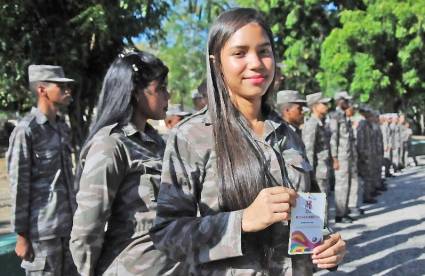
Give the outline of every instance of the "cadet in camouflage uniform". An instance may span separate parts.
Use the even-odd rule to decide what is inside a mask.
[[[364,191],[363,195],[364,197],[363,201],[366,203],[376,203],[376,199],[373,199],[373,195],[375,191],[374,179],[374,168],[373,170],[375,159],[375,150],[376,146],[373,142],[374,136],[372,117],[371,110],[365,107],[360,108],[360,113],[365,117],[359,123],[357,130],[357,141],[358,163],[358,168],[359,174],[363,184]]]
[[[78,208],[75,213],[70,245],[72,256],[80,274],[85,276],[98,275],[163,275],[174,267],[174,262],[168,261],[164,254],[154,248],[148,232],[154,221],[156,209],[156,202],[159,186],[163,153],[165,146],[161,137],[145,120],[150,119],[160,120],[165,118],[169,95],[165,85],[168,69],[159,59],[145,52],[130,52],[117,58],[110,67],[105,77],[98,105],[98,115],[91,127],[91,131],[81,154],[76,180],[80,187],[77,197]]]
[[[400,140],[401,142],[400,133],[400,126],[398,122],[398,115],[393,113],[390,126],[390,137],[392,160],[392,164],[395,172],[400,170],[401,166],[400,155]]]
[[[409,133],[408,129],[405,125],[406,121],[405,120],[405,115],[403,114],[401,114],[399,118],[400,136],[400,147],[401,145],[400,152],[400,161],[402,168],[406,167],[407,165],[407,148],[408,144],[407,143],[409,139]]]
[[[390,175],[391,159],[391,153],[390,134],[390,130],[387,115],[385,114],[380,116],[380,125],[381,131],[383,138],[384,155],[383,164],[385,168],[385,177],[389,177],[391,174]]]
[[[409,158],[408,160],[409,154],[409,144],[412,138],[413,131],[412,130],[410,127],[410,126],[409,122],[405,122],[404,125],[405,129],[403,133],[405,142],[405,146],[404,148],[405,152],[404,155],[405,161],[405,165],[408,166],[409,164]],[[417,167],[417,161],[415,156],[412,156],[414,163]]]
[[[16,254],[24,260],[21,265],[26,271],[26,275],[76,275],[76,270],[73,264],[68,245],[72,222],[72,215],[75,208],[75,192],[73,186],[73,179],[71,155],[70,130],[62,118],[57,115],[59,108],[68,105],[72,98],[67,84],[74,81],[65,77],[61,66],[41,65],[30,65],[28,69],[30,87],[37,97],[37,108],[33,108],[17,125],[10,137],[10,145],[7,154],[7,164],[11,188],[12,206],[11,227],[17,234]]]
[[[296,194],[290,187],[282,157],[284,151],[290,151],[293,156],[290,168],[304,170],[303,166],[307,162],[300,151],[300,145],[293,144],[295,134],[283,120],[278,120],[263,99],[268,97],[272,91],[275,64],[274,63],[271,32],[262,26],[267,26],[259,13],[253,9],[239,8],[221,14],[210,30],[207,55],[211,62],[207,63],[208,78],[207,85],[209,103],[208,108],[183,121],[172,130],[166,146],[158,203],[157,219],[151,233],[155,245],[173,259],[182,262],[187,270],[183,275],[284,275],[290,273],[287,254],[288,240],[288,226],[287,221],[289,208],[294,202]],[[335,234],[321,246],[314,249],[323,253],[312,255],[313,259],[323,268],[334,267],[342,257],[345,246],[339,235]],[[245,66],[243,72],[234,69],[229,62],[233,57]],[[294,271],[294,275],[311,275],[311,271]],[[229,49],[237,49],[244,54],[234,57]],[[325,265],[324,255],[336,258]],[[258,107],[257,113],[246,110],[254,106]],[[257,118],[248,119],[246,111]],[[227,112],[227,120],[223,120],[223,112]],[[257,126],[252,125],[253,120],[258,122]],[[258,47],[264,47],[260,54]],[[252,105],[241,100],[251,101]]]
[[[302,136],[305,146],[308,159],[313,168],[313,173],[314,179],[322,192],[326,193],[328,202],[328,211],[330,206],[329,202],[330,190],[329,175],[331,170],[330,161],[330,134],[325,125],[325,117],[328,111],[328,103],[332,100],[329,98],[324,98],[321,92],[307,95],[307,103],[312,112],[311,116],[304,125],[302,132]]]
[[[383,184],[382,175],[382,169],[384,162],[384,149],[383,134],[380,127],[379,122],[379,113],[376,111],[372,111],[372,124],[373,130],[374,136],[373,134],[376,155],[375,158],[376,162],[374,163],[375,171],[375,189],[379,191],[385,191],[387,190]]]
[[[302,135],[300,127],[304,120],[303,108],[306,104],[305,97],[297,91],[291,90],[282,90],[277,93],[277,99],[276,104],[281,118],[288,126],[288,127],[298,135],[294,135],[294,139],[296,139],[296,144],[298,144],[301,152],[304,159],[307,159],[304,143],[302,141]],[[310,192],[312,188],[311,184],[310,173],[312,170],[310,164],[305,164],[307,172],[306,174],[304,170],[300,171],[288,169],[289,178],[293,186],[297,191],[306,192]],[[285,152],[284,160],[287,160],[286,165],[290,164],[293,157],[290,153]]]
[[[358,178],[358,166],[357,139],[356,141],[357,133],[356,128],[357,122],[352,120],[355,113],[355,109],[354,105],[350,105],[350,106],[345,112],[347,119],[352,126],[354,140],[352,142],[352,162],[350,178],[350,184],[349,197],[348,202],[349,214],[351,218],[356,219],[365,212],[360,208],[363,202],[363,191],[364,189],[362,184]]]
[[[305,192],[311,192],[313,188],[316,192],[318,190],[317,183],[312,183],[311,180],[312,169],[307,159],[304,143],[302,141],[300,126],[304,120],[303,108],[305,107],[306,103],[305,97],[297,91],[291,90],[282,90],[277,93],[276,105],[280,115],[280,118],[275,121],[280,122],[282,119],[287,126],[289,130],[295,132],[295,135],[290,136],[292,141],[286,140],[284,147],[289,149],[282,152],[283,158],[284,158],[289,181],[296,191]],[[310,275],[312,272],[311,261],[308,255],[297,255],[291,257],[293,271],[300,273],[303,269],[304,271],[303,275]],[[296,152],[290,149],[293,146],[288,146],[287,143],[297,146],[299,150]],[[304,161],[300,164],[298,160],[300,152]]]
[[[354,149],[354,137],[351,120],[347,118],[345,111],[349,108],[352,97],[345,91],[336,93],[335,98],[337,105],[336,111],[330,114],[330,122],[331,138],[330,142],[331,148],[331,154],[333,161],[333,167],[335,171],[335,184],[336,222],[341,222],[345,223],[352,222],[352,218],[348,214],[348,202],[352,176],[353,172],[352,170],[353,166],[356,166],[353,159]]]

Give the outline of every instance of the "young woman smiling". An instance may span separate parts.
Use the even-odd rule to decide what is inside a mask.
[[[290,259],[287,255],[288,238],[288,220],[297,195],[290,185],[281,153],[289,147],[301,158],[297,146],[284,141],[293,141],[293,132],[277,116],[271,109],[268,102],[272,92],[275,73],[275,62],[272,33],[262,17],[256,10],[240,8],[222,13],[212,26],[209,34],[207,56],[207,75],[208,109],[196,114],[179,125],[170,135],[164,156],[164,164],[158,201],[157,219],[151,233],[155,246],[166,253],[170,258],[180,261],[187,271],[185,275],[283,275],[291,270],[288,264]],[[339,234],[333,234],[316,250],[312,260],[323,268],[334,267],[340,262],[345,252],[345,244]]]

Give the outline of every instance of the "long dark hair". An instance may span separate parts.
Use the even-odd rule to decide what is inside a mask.
[[[96,109],[97,113],[90,127],[89,133],[82,148],[82,153],[84,153],[87,146],[95,134],[103,127],[116,123],[123,125],[127,124],[131,120],[133,113],[133,106],[135,103],[135,94],[137,90],[146,88],[152,81],[157,80],[161,83],[165,81],[168,73],[168,67],[164,65],[160,59],[149,53],[142,51],[133,51],[120,54],[113,62],[109,68],[104,78],[102,88]],[[77,170],[75,183],[78,185],[82,170],[80,158]]]
[[[220,193],[219,200],[221,208],[225,210],[236,210],[246,208],[255,198],[262,189],[273,185],[266,164],[263,152],[251,133],[252,133],[245,119],[231,102],[230,98],[221,68],[220,52],[227,41],[237,30],[250,23],[257,23],[265,30],[270,41],[274,54],[273,35],[260,12],[254,9],[246,8],[237,8],[223,13],[219,16],[210,29],[206,56],[207,60],[207,81],[208,107],[212,122],[217,160],[217,171],[219,179],[219,187]],[[273,85],[270,86],[262,98],[262,113],[266,114],[271,110],[268,101],[273,91]]]

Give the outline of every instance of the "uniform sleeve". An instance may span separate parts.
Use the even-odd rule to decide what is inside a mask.
[[[338,131],[338,122],[336,118],[331,118],[330,121],[330,132],[331,130],[330,145],[331,157],[336,158],[338,157],[338,142],[339,136]]]
[[[196,156],[195,149],[191,148],[186,139],[179,139],[175,134],[169,137],[164,156],[161,184],[158,199],[157,216],[155,224],[150,233],[156,247],[167,254],[170,258],[179,261],[195,264],[205,263],[217,260],[230,258],[242,255],[241,241],[242,237],[241,229],[242,211],[222,212],[201,217],[197,216],[198,210],[196,190],[205,183],[200,183],[201,176],[198,167],[203,166],[201,157]]]
[[[89,276],[94,274],[94,269],[100,255],[104,239],[104,234],[105,225],[111,214],[111,207],[121,182],[125,174],[127,159],[125,155],[125,151],[119,143],[112,137],[107,136],[93,143],[87,154],[79,185],[80,189],[77,194],[77,209],[74,216],[70,242],[70,249],[75,264],[80,274]]]
[[[317,131],[317,124],[309,123],[307,123],[305,129],[303,129],[302,136],[303,141],[305,145],[306,155],[308,160],[313,167],[315,166],[314,161],[314,155],[316,139]]]
[[[31,141],[29,128],[18,125],[13,132],[10,138],[9,145],[10,145],[7,154],[7,162],[11,191],[12,212],[11,217],[11,221],[12,231],[26,235],[29,231],[29,203],[31,168]]]

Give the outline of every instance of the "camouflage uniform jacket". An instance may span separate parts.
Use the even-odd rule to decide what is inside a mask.
[[[293,187],[296,191],[305,192],[310,192],[312,188],[311,177],[312,172],[313,174],[313,169],[307,158],[305,146],[302,140],[302,133],[300,129],[296,126],[290,124],[284,120],[283,122],[287,124],[288,128],[288,132],[294,131],[294,134],[288,135],[286,137],[290,137],[290,141],[284,140],[284,144],[288,143],[291,145],[285,145],[285,148],[289,148],[296,147],[297,151],[288,150],[282,151],[282,156],[286,162],[285,163],[289,179]],[[300,170],[294,169],[298,166],[292,164],[294,159],[298,158],[300,152],[304,161],[303,166],[304,170]],[[280,117],[275,119],[272,115],[271,119],[278,123],[281,121]],[[307,171],[311,173],[304,173]],[[295,152],[295,156],[293,155]]]
[[[372,124],[365,119],[362,119],[359,123],[357,130],[357,148],[358,156],[359,174],[363,175],[362,174],[367,172],[373,164],[374,153],[375,151],[376,145],[374,145],[374,133]]]
[[[381,130],[380,125],[376,123],[374,123],[372,124],[373,134],[374,132],[373,136],[375,148],[375,151],[377,155],[376,157],[379,159],[382,158],[382,157],[384,153],[384,147],[383,134]]]
[[[400,127],[400,140],[401,138],[400,142],[403,143],[407,142],[409,140],[410,136],[410,132],[409,130],[405,125],[401,124]]]
[[[400,137],[400,125],[398,124],[391,123],[389,127],[390,127],[390,142],[392,149],[395,149],[400,148],[400,142],[401,138]]]
[[[263,275],[275,270],[274,275],[282,275],[282,260],[287,259],[288,226],[284,223],[277,223],[271,227],[273,231],[269,237],[273,239],[274,253],[270,256],[273,261],[268,265],[264,265],[264,252],[259,245],[262,241],[254,234],[241,233],[242,210],[238,210],[226,212],[222,210],[218,202],[219,190],[217,182],[216,161],[216,154],[214,149],[213,130],[207,110],[203,110],[183,121],[173,129],[167,142],[159,196],[157,216],[154,227],[151,231],[151,235],[157,248],[165,252],[174,260],[182,261],[189,271],[181,275]],[[279,121],[275,118],[265,120],[265,131],[264,140],[255,138],[263,150],[270,172],[278,182],[284,185],[286,176],[285,171],[281,166],[283,152],[287,151],[293,160],[286,160],[293,169],[305,170],[308,175],[308,162],[302,157],[301,144],[292,144],[298,141],[295,134],[284,121]]]
[[[322,120],[313,115],[312,115],[306,123],[305,123],[302,134],[304,145],[305,143],[307,157],[314,170],[316,179],[324,179],[328,178],[331,169],[330,166],[330,156],[329,152],[330,144],[330,135]]]
[[[347,159],[352,158],[353,154],[354,146],[354,135],[352,125],[350,120],[348,120],[346,116],[342,110],[338,109],[330,115],[330,127],[331,134],[330,143],[330,150],[332,158],[343,159]]]
[[[390,129],[388,123],[385,122],[380,125],[382,136],[383,134],[383,144],[385,149],[389,147],[390,147]]]
[[[74,223],[71,235],[70,247],[73,258],[79,272],[84,276],[95,275],[161,275],[161,269],[165,262],[165,255],[154,248],[148,232],[154,221],[156,209],[156,199],[159,187],[163,153],[165,148],[165,144],[159,134],[147,123],[144,132],[140,132],[130,123],[124,126],[120,126],[116,124],[104,127],[98,131],[81,153],[82,173],[79,184],[80,189],[77,195],[78,207],[74,216]]]
[[[72,226],[72,212],[75,207],[75,193],[72,185],[73,181],[70,138],[69,128],[63,120],[58,116],[55,124],[51,124],[45,115],[34,107],[18,124],[10,136],[9,149],[7,153],[7,165],[9,174],[12,198],[12,231],[26,235],[32,240],[45,240],[60,237],[68,237]]]

